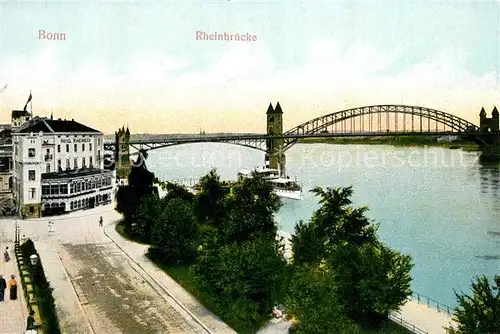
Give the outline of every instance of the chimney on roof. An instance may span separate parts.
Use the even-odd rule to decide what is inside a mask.
[[[61,121],[61,118],[58,118],[58,121]]]
[[[74,118],[73,117],[71,121],[74,122]]]
[[[51,118],[49,119],[53,120],[53,113],[51,111]]]

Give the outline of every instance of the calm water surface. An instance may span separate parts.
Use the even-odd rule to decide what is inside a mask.
[[[469,292],[471,280],[474,276],[485,274],[489,277],[500,273],[500,170],[498,165],[486,165],[479,162],[477,154],[441,148],[419,148],[365,145],[297,144],[287,152],[287,173],[292,178],[297,177],[306,191],[317,185],[325,187],[354,186],[354,206],[369,206],[368,215],[376,222],[380,223],[379,236],[389,246],[411,255],[415,264],[412,274],[414,279],[412,286],[414,290],[450,306],[456,306],[453,290]],[[167,180],[199,178],[215,167],[222,179],[235,179],[238,170],[262,165],[264,161],[264,152],[228,144],[200,143],[161,149],[150,152],[147,165],[160,179]],[[317,199],[307,191],[302,201],[284,200],[282,207],[276,218],[282,230],[292,234],[296,221],[309,219],[317,206]]]

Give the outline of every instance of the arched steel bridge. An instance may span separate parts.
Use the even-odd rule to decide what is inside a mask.
[[[285,132],[281,135],[253,134],[211,134],[189,135],[144,135],[139,136],[131,135],[129,145],[136,150],[149,150],[190,143],[215,142],[229,143],[252,148],[266,152],[266,139],[284,138],[283,152],[287,150],[302,139],[307,138],[346,137],[404,136],[422,135],[426,136],[455,134],[474,142],[482,141],[477,138],[479,128],[474,124],[454,115],[438,110],[417,106],[395,105],[374,105],[344,110],[321,116],[301,124]],[[105,141],[105,149],[113,150],[115,145],[114,140]]]

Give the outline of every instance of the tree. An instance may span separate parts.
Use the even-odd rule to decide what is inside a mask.
[[[402,255],[379,242],[370,242],[359,246],[347,244],[337,246],[328,262],[328,266],[331,270],[332,276],[335,283],[335,294],[349,317],[357,322],[367,326],[378,326],[387,319],[390,311],[398,310],[406,301],[411,292],[411,280],[410,271],[413,266],[410,256]]]
[[[412,267],[411,258],[390,249],[378,241],[376,234],[377,226],[372,224],[366,216],[366,207],[354,208],[350,206],[351,202],[352,187],[324,189],[317,187],[312,190],[320,199],[320,208],[316,210],[308,225],[301,222],[296,226],[296,234],[292,237],[293,267],[301,273],[297,268],[304,267],[313,268],[322,267],[333,283],[334,288],[332,294],[347,317],[363,325],[378,325],[387,318],[389,312],[397,309],[404,303],[411,292],[410,287],[411,278],[409,274]],[[321,322],[317,317],[328,312],[318,313],[302,312],[297,315],[300,322],[311,323],[309,316]],[[325,317],[323,321],[329,321]]]
[[[244,179],[233,187],[232,192],[227,198],[226,203],[226,207],[229,212],[228,217],[222,222],[220,230],[228,242],[235,242],[240,244],[257,236],[267,235],[272,240],[276,238],[277,230],[277,225],[274,219],[274,215],[279,209],[281,205],[281,201],[274,192],[272,186],[258,174],[254,173],[252,178]]]
[[[295,232],[291,237],[293,261],[294,265],[313,264],[319,265],[324,258],[325,250],[326,236],[316,225],[300,221],[295,227]]]
[[[326,266],[306,265],[296,267],[290,278],[286,296],[286,304],[288,308],[288,312],[296,318],[298,323],[294,328],[294,333],[359,333],[361,328],[357,325],[345,315],[342,305],[336,299],[334,282]]]
[[[194,200],[195,195],[189,191],[187,189],[185,186],[177,184],[176,183],[166,182],[165,187],[165,188],[167,192],[164,198],[164,201],[167,202],[172,199],[178,199],[184,201],[188,203],[192,203]]]
[[[283,246],[276,240],[271,243],[267,236],[262,236],[243,242],[240,246],[235,242],[222,246],[218,249],[210,248],[203,248],[200,252],[197,263],[193,268],[200,286],[206,291],[217,298],[218,304],[223,306],[226,310],[231,310],[233,306],[245,300],[253,306],[248,309],[258,313],[245,314],[249,322],[268,315],[271,311],[273,305],[281,299],[286,267],[286,261],[283,254]]]
[[[174,197],[163,205],[159,216],[152,229],[152,245],[149,250],[150,254],[159,259],[164,263],[177,265],[181,264],[188,263],[192,260],[195,252],[195,242],[197,238],[197,225],[192,212],[192,208],[191,204]]]
[[[293,260],[295,264],[312,263],[319,263],[323,259],[328,257],[334,246],[343,243],[353,243],[358,245],[376,240],[376,231],[377,227],[371,224],[370,220],[365,215],[367,207],[355,208],[351,208],[352,187],[340,188],[328,188],[324,190],[320,187],[316,187],[310,191],[320,198],[319,202],[320,208],[315,211],[309,223],[307,224],[301,221],[295,226],[295,233],[292,237]]]
[[[222,221],[226,218],[225,199],[227,192],[222,185],[215,169],[212,169],[207,175],[203,176],[200,180],[201,191],[196,196],[194,203],[195,203],[194,210],[199,222],[205,224],[216,227],[220,225]]]
[[[124,221],[127,232],[129,232],[133,222],[133,217],[143,198],[145,197],[157,195],[157,191],[153,184],[155,177],[153,173],[147,170],[145,163],[140,163],[136,162],[132,167],[128,179],[128,185],[119,187],[116,196],[117,203],[116,210],[124,215]],[[145,159],[142,155],[139,159]]]
[[[324,190],[320,187],[316,187],[310,191],[320,198],[319,204],[322,206],[313,214],[312,220],[313,224],[323,232],[327,236],[329,245],[335,245],[341,242],[345,242],[359,244],[376,240],[376,227],[372,225],[370,221],[365,214],[368,209],[366,207],[354,208],[351,207],[352,202],[350,199],[353,193],[352,187],[340,188],[328,188]]]
[[[472,283],[473,296],[469,296],[463,293],[460,295],[455,292],[459,305],[454,312],[454,319],[458,324],[457,328],[447,328],[448,333],[458,334],[464,333],[471,334],[494,333],[500,333],[500,276],[496,275],[493,280],[492,286],[486,276],[476,277],[476,281]]]
[[[158,220],[161,213],[161,205],[165,203],[155,196],[148,196],[141,199],[140,203],[132,217],[133,222],[130,228],[131,234],[136,237],[141,241],[150,243],[151,239],[151,233],[154,225]]]

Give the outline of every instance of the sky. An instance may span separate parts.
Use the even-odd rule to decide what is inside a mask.
[[[321,115],[356,107],[381,104],[401,104],[427,107],[451,113],[478,124],[478,114],[483,105],[489,114],[495,104],[500,105],[500,1],[432,1],[428,0],[400,1],[375,0],[353,1],[240,1],[232,0],[188,1],[7,1],[0,0],[0,87],[9,86],[0,95],[0,122],[9,123],[11,110],[23,108],[31,90],[34,115],[73,119],[110,134],[123,125],[129,126],[132,133],[197,133],[201,129],[207,132],[265,132],[265,113],[270,102],[280,102],[284,113],[284,131]],[[257,41],[235,41],[196,40],[196,32],[256,35]],[[66,40],[40,39],[40,31],[65,34]]]

